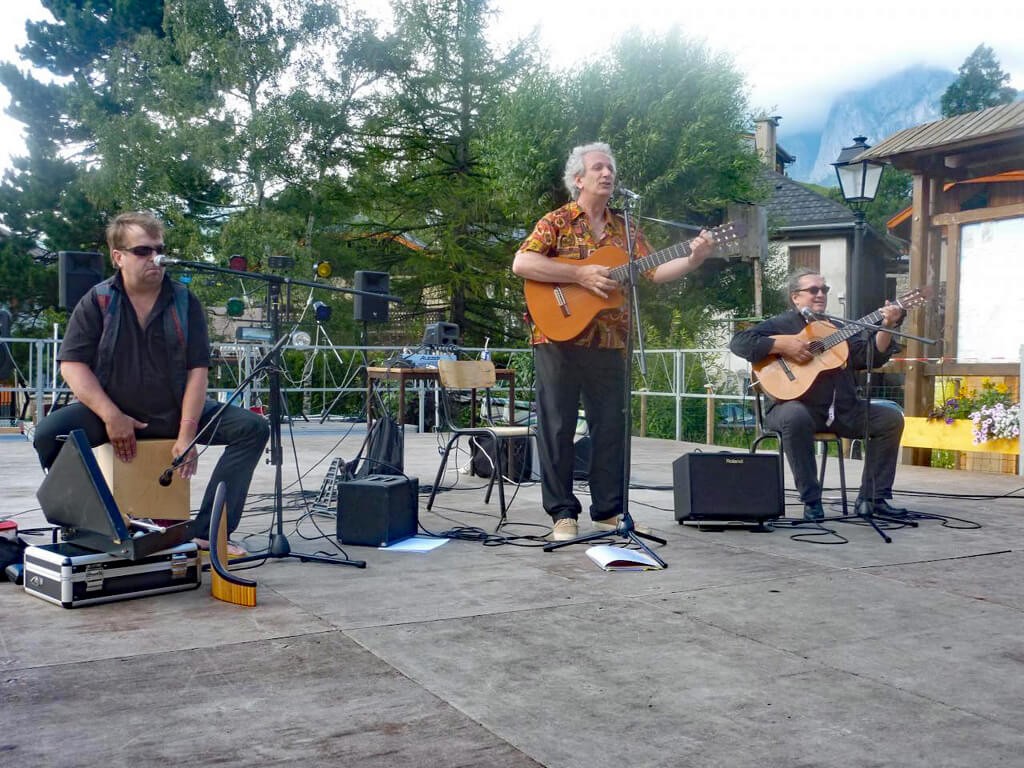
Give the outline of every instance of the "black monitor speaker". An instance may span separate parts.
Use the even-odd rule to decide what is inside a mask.
[[[73,309],[84,295],[95,285],[103,280],[103,255],[97,252],[58,251],[59,286],[59,307],[69,309]]]
[[[358,322],[387,322],[389,318],[389,312],[388,301],[369,295],[355,294],[353,307],[354,319]],[[389,274],[384,272],[364,271],[356,271],[354,277],[354,288],[359,291],[385,295],[389,293]]]
[[[451,347],[458,346],[460,330],[458,324],[445,322],[429,323],[425,328],[422,343],[425,346],[438,347]]]

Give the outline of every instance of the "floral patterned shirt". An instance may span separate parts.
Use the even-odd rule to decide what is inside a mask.
[[[540,218],[530,235],[524,241],[519,250],[535,252],[547,256],[585,260],[598,247],[614,246],[626,251],[626,233],[623,219],[606,208],[604,231],[600,241],[595,241],[587,214],[574,200]],[[611,349],[625,349],[630,330],[628,302],[624,302],[620,308],[601,310],[579,336],[565,343]],[[650,248],[642,233],[637,231],[634,241],[634,258],[642,258],[650,253]],[[549,341],[533,323],[531,343],[536,344]]]

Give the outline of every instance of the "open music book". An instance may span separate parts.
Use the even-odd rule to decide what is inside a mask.
[[[612,545],[596,545],[587,549],[586,554],[605,571],[616,571],[620,570],[633,571],[660,569],[664,567],[642,550],[629,549]]]

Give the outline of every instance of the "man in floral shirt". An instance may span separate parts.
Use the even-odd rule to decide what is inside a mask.
[[[554,520],[552,539],[561,542],[578,536],[578,518],[583,507],[573,493],[574,438],[581,396],[592,443],[590,482],[591,499],[590,516],[596,530],[614,530],[620,522],[624,495],[625,384],[628,364],[624,357],[630,326],[628,301],[617,307],[600,310],[579,334],[565,341],[550,341],[535,324],[533,330],[538,418],[538,446],[544,508]],[[608,144],[594,143],[574,148],[566,163],[564,181],[573,201],[543,216],[515,255],[513,273],[532,282],[579,286],[604,300],[621,290],[609,267],[585,261],[595,249],[610,245],[628,251],[624,219],[607,206],[616,188],[616,164]],[[664,262],[646,275],[656,283],[677,279],[699,267],[711,251],[712,236],[704,232],[691,242],[691,255]],[[650,252],[641,232],[634,233],[634,259]]]

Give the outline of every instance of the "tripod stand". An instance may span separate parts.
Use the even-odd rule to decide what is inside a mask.
[[[627,333],[624,362],[624,388],[622,404],[624,411],[624,452],[621,476],[622,490],[622,508],[621,517],[616,529],[608,531],[597,531],[565,541],[554,542],[544,545],[543,550],[548,552],[567,546],[612,537],[619,537],[642,550],[662,568],[666,568],[668,564],[646,544],[644,539],[665,545],[666,540],[648,533],[637,531],[629,510],[629,483],[631,463],[631,396],[632,392],[631,383],[633,344],[633,333]],[[632,316],[636,321],[636,328],[638,336],[641,328],[638,312],[639,306],[636,293],[636,279],[638,275],[633,256],[634,244],[630,228],[629,204],[638,202],[639,197],[627,197],[627,204],[623,210],[626,237],[627,269],[628,276],[622,290],[629,289]]]
[[[283,455],[281,439],[282,407],[281,368],[280,351],[290,334],[282,336],[280,327],[281,285],[298,284],[337,292],[368,294],[367,292],[303,281],[297,281],[274,275],[250,272],[239,272],[203,262],[186,262],[174,260],[166,263],[199,270],[224,273],[265,281],[268,286],[268,306],[271,328],[271,337],[276,341],[270,351],[251,373],[252,378],[265,366],[267,370],[270,404],[269,410],[270,438],[269,444],[270,462],[275,469],[273,514],[274,518],[266,551],[234,559],[235,564],[259,560],[291,557],[300,560],[365,568],[366,562],[317,554],[293,552],[283,529],[283,494],[282,473]],[[391,301],[398,301],[397,297],[373,294],[376,298]],[[176,459],[172,469],[189,454],[187,449]],[[221,407],[227,408],[230,400]]]

